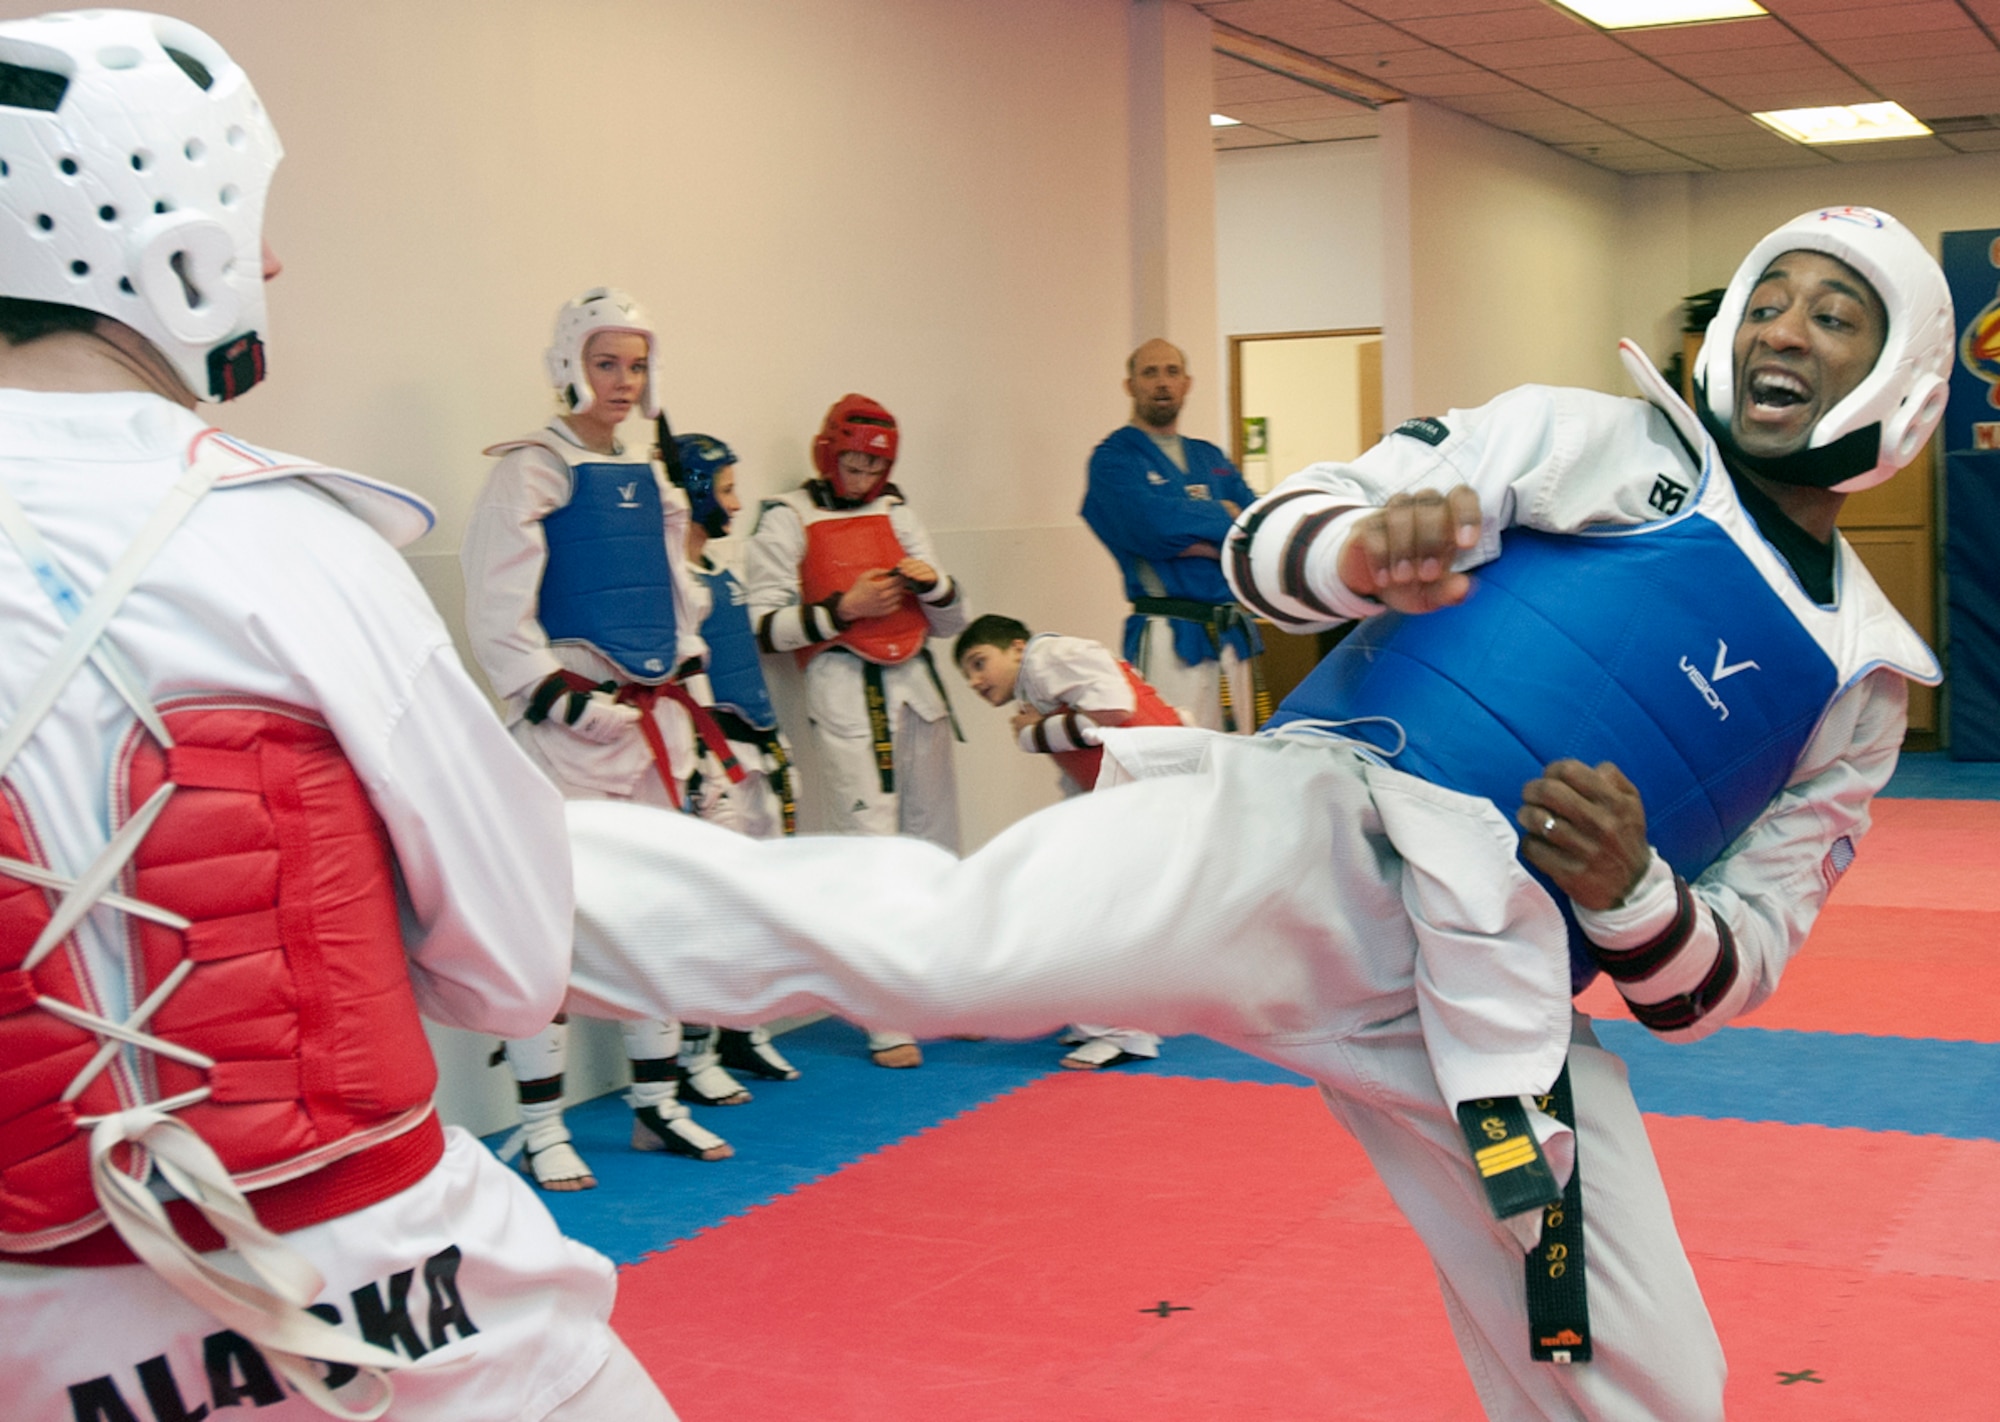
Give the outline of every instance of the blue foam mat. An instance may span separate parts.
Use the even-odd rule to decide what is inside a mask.
[[[626,1265],[1054,1072],[1063,1048],[1053,1041],[926,1042],[923,1068],[896,1072],[872,1066],[858,1030],[829,1019],[783,1035],[781,1047],[804,1074],[796,1083],[748,1083],[757,1099],[743,1107],[700,1109],[697,1118],[736,1146],[735,1159],[711,1163],[630,1150],[631,1113],[615,1094],[568,1112],[576,1143],[601,1181],[595,1191],[543,1195],[565,1232]],[[2000,1140],[2000,1045],[1732,1027],[1699,1044],[1663,1043],[1634,1023],[1607,1021],[1595,1025],[1602,1042],[1629,1062],[1637,1102],[1646,1112]],[[1203,1038],[1174,1038],[1165,1043],[1160,1061],[1122,1065],[1115,1071],[1249,1083],[1309,1085],[1305,1078]]]
[[[1885,797],[1939,799],[2000,799],[2000,762],[1956,761],[1944,752],[1904,752],[1890,782],[1882,793]]]

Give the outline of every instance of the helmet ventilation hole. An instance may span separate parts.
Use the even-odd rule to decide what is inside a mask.
[[[218,192],[218,201],[225,208],[234,208],[240,200],[240,190],[234,185],[226,185]]]
[[[136,171],[144,171],[149,168],[153,160],[150,152],[142,149],[134,151],[130,156],[130,166]]]
[[[129,278],[121,276],[118,283],[119,290],[129,296],[136,296],[136,291]]]
[[[78,165],[74,158],[65,156],[59,162],[60,171],[66,176],[75,176],[79,170]]]
[[[0,180],[10,176],[11,170],[10,166],[4,159],[0,159]]]
[[[183,146],[183,154],[190,163],[198,163],[202,161],[206,152],[205,144],[198,138],[189,138]]]
[[[126,70],[136,68],[143,61],[139,50],[127,45],[112,45],[101,49],[97,55],[98,63],[104,68],[114,70]]]
[[[74,277],[81,278],[88,276],[90,269],[88,262],[78,259],[70,262],[70,271]]]
[[[161,214],[166,213],[172,210],[172,205],[167,199],[160,199],[155,202],[153,206],[153,211],[157,214]]]
[[[37,214],[36,225],[39,230],[44,233],[52,232],[56,225],[54,219],[47,213]]]
[[[226,132],[225,138],[229,146],[236,149],[245,148],[248,142],[248,132],[240,125],[231,125]]]
[[[170,267],[180,282],[187,305],[190,309],[200,309],[204,303],[203,292],[191,281],[186,268],[186,260],[187,254],[184,250],[175,252],[169,260]]]
[[[114,206],[107,204],[99,207],[97,214],[100,220],[108,224],[115,223],[117,219],[117,210]]]

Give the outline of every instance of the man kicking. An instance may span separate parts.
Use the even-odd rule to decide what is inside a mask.
[[[1351,464],[1313,465],[1243,512],[1221,553],[1240,600],[1290,629],[1362,622],[1251,740],[1169,728],[1104,732],[1109,790],[1031,815],[962,863],[915,841],[875,842],[865,868],[849,842],[756,844],[620,807],[573,807],[580,918],[575,991],[624,1013],[688,1013],[751,1021],[817,1004],[930,1032],[1038,1033],[1077,1016],[1211,1036],[1313,1076],[1429,1248],[1464,1359],[1494,1418],[1720,1418],[1724,1358],[1675,1229],[1622,1062],[1599,1046],[1570,996],[1605,971],[1649,1028],[1676,1041],[1704,1036],[1769,996],[1868,826],[1868,803],[1892,773],[1906,721],[1906,680],[1935,682],[1938,665],[1833,528],[1845,495],[1887,479],[1919,452],[1941,413],[1952,344],[1950,300],[1936,263],[1894,218],[1865,208],[1827,208],[1787,222],[1754,247],[1732,279],[1697,364],[1697,409],[1685,406],[1629,342],[1623,355],[1645,399],[1524,386],[1477,409],[1410,421]]]

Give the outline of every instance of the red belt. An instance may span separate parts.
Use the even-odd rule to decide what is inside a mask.
[[[626,683],[619,686],[614,699],[641,711],[639,728],[646,741],[658,774],[674,809],[683,809],[683,796],[678,782],[672,774],[668,749],[652,711],[657,701],[664,698],[681,706],[688,714],[699,738],[717,758],[732,783],[742,783],[747,775],[732,752],[727,737],[707,707],[696,701],[679,681],[671,680],[657,685]],[[560,674],[572,691],[588,695],[603,685],[567,668]]]

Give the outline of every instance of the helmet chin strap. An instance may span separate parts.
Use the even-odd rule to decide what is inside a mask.
[[[1713,415],[1704,389],[1699,391],[1693,406],[1704,428],[1715,441],[1729,464],[1775,482],[1826,490],[1875,468],[1879,456],[1881,425],[1877,422],[1852,431],[1829,444],[1773,456],[1754,455],[1741,449],[1728,426]]]

